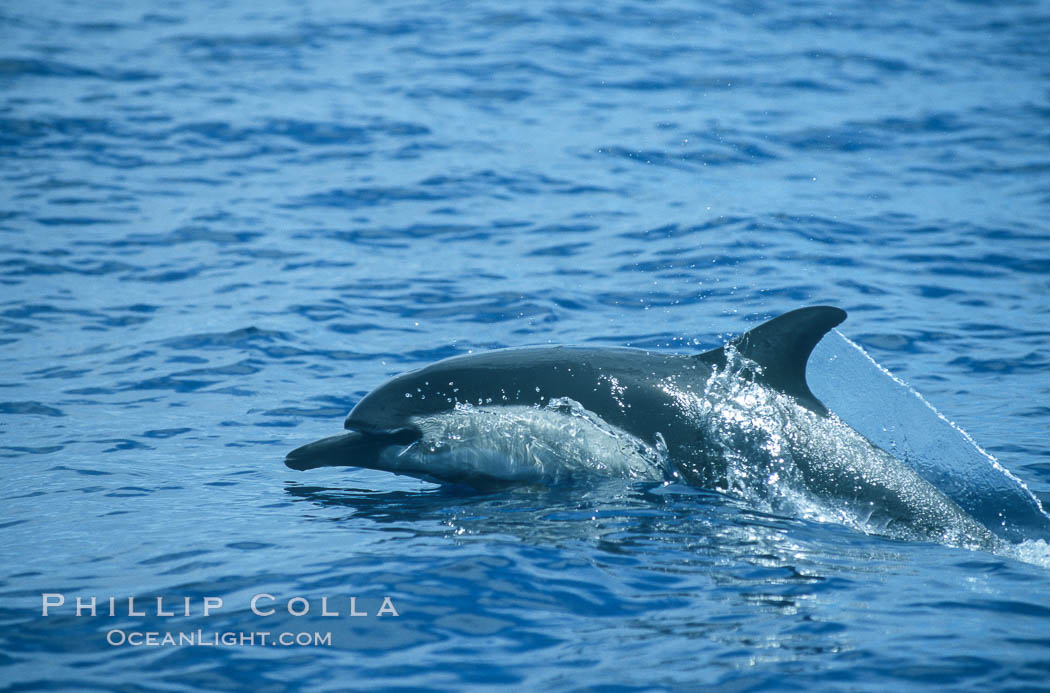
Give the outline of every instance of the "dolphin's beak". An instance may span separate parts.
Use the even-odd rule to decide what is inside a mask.
[[[363,435],[355,431],[342,434],[322,439],[302,446],[292,451],[286,456],[285,463],[289,468],[297,470],[304,470],[328,466],[354,466],[363,450],[367,445]]]
[[[331,466],[347,466],[377,469],[387,469],[382,464],[383,453],[392,446],[403,447],[419,439],[423,433],[413,427],[404,427],[387,431],[365,431],[355,430],[316,441],[295,449],[286,456],[285,463],[289,468],[300,470]]]

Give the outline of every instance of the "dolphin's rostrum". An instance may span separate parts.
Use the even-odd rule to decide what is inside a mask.
[[[756,327],[719,348],[696,355],[668,354],[628,348],[534,347],[499,350],[450,358],[396,377],[361,399],[344,422],[349,432],[302,446],[287,455],[286,465],[301,470],[325,466],[353,466],[384,470],[435,481],[485,487],[512,484],[551,484],[592,475],[658,480],[673,479],[762,501],[770,507],[844,522],[863,530],[991,549],[999,540],[915,472],[829,413],[808,387],[805,375],[809,354],[824,335],[847,317],[842,309],[818,305],[789,312]]]

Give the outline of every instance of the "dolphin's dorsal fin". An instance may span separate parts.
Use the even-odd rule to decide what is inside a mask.
[[[826,333],[846,319],[846,312],[836,307],[816,306],[792,311],[770,320],[731,340],[723,347],[701,354],[697,357],[721,368],[726,365],[726,348],[734,348],[740,354],[762,366],[762,375],[757,377],[760,382],[795,398],[800,404],[821,415],[827,416],[827,409],[811,392],[806,381],[806,364],[813,349]]]

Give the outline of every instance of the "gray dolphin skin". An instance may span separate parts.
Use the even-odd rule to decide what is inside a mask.
[[[596,476],[677,481],[765,502],[773,510],[783,509],[901,538],[927,540],[990,549],[1000,540],[919,475],[831,414],[807,387],[805,366],[816,343],[847,316],[840,308],[819,306],[795,310],[763,323],[717,349],[698,354],[666,354],[637,349],[552,346],[505,349],[450,358],[398,376],[362,398],[343,423],[348,432],[302,446],[288,454],[285,464],[296,471],[328,466],[349,466],[382,470],[442,483],[465,484],[481,489],[511,485],[549,485]]]

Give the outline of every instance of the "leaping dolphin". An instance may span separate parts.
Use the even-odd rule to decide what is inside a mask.
[[[326,466],[353,466],[387,471],[444,483],[467,484],[479,488],[512,484],[553,484],[590,475],[656,480],[680,478],[696,486],[764,498],[775,507],[802,496],[818,501],[801,510],[881,533],[989,549],[1001,541],[918,474],[831,414],[809,389],[805,375],[810,353],[823,336],[846,318],[845,310],[819,305],[795,310],[763,323],[717,349],[694,355],[657,353],[638,349],[553,346],[504,349],[450,358],[398,376],[362,398],[343,423],[349,432],[307,444],[289,453],[285,463],[297,471]]]

